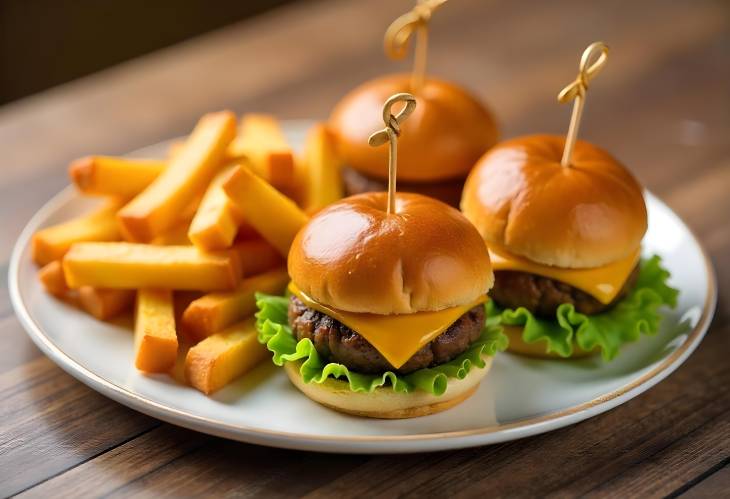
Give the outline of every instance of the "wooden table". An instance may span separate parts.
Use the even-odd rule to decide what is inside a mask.
[[[609,64],[591,88],[581,135],[613,152],[691,225],[715,261],[721,293],[717,316],[704,342],[683,367],[649,392],[601,416],[552,433],[490,447],[422,455],[392,456],[336,456],[271,449],[221,440],[165,424],[110,401],[63,373],[34,347],[12,313],[5,286],[0,293],[0,495],[147,495],[238,494],[283,495],[504,495],[663,495],[716,496],[730,491],[730,303],[726,292],[730,283],[730,5],[721,1],[511,2],[456,1],[439,12],[432,24],[431,70],[468,85],[494,108],[506,137],[535,132],[565,132],[571,108],[555,102],[556,92],[575,76],[579,53],[591,40],[604,39],[612,48]],[[48,198],[66,184],[65,166],[71,159],[89,153],[121,153],[187,132],[203,112],[218,109],[273,112],[284,118],[323,117],[343,93],[366,78],[407,66],[384,60],[380,39],[388,23],[411,2],[353,1],[297,4],[0,109],[0,149],[3,161],[0,196],[3,230],[0,240],[0,256],[5,273],[10,250],[24,223]]]

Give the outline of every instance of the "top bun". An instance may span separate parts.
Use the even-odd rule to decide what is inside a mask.
[[[387,193],[377,192],[348,197],[318,212],[299,232],[293,242],[288,259],[288,271],[295,285],[304,293],[322,304],[345,311],[381,314],[405,314],[426,311],[435,311],[469,303],[486,294],[493,284],[493,274],[486,246],[479,234],[459,211],[439,201],[418,194],[398,193],[396,199],[396,213],[386,214]]]
[[[398,142],[398,179],[410,182],[424,182],[465,177],[482,154],[497,141],[498,133],[492,115],[471,95],[463,89],[450,83],[430,78],[425,81],[422,89],[416,95],[417,105],[414,111],[401,126],[402,132]],[[390,75],[367,82],[350,92],[336,105],[330,117],[329,125],[337,140],[339,151],[346,165],[371,177],[387,179],[388,147],[375,148],[368,145],[368,138],[375,131],[384,128],[382,113],[383,103],[395,93],[410,91],[410,75]]]
[[[647,213],[641,186],[625,167],[604,150],[580,140],[576,143],[570,167],[564,167],[560,164],[565,141],[563,136],[536,135],[512,139],[495,146],[478,163],[466,181],[460,208],[489,244],[538,263],[566,268],[587,268],[600,266],[622,259],[638,248],[647,228]]]

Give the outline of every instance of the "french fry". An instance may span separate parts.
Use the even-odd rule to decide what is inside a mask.
[[[234,167],[230,166],[217,174],[210,184],[191,223],[188,235],[189,240],[197,247],[202,250],[209,251],[231,247],[239,227],[245,221],[242,215],[223,190],[222,185]]]
[[[184,148],[185,142],[180,140],[178,140],[171,143],[170,144],[167,151],[167,156],[168,160],[180,154]]]
[[[108,320],[127,310],[131,305],[134,299],[134,292],[130,290],[104,289],[99,289],[88,286],[81,287],[77,292],[69,288],[66,282],[61,262],[54,261],[41,268],[38,273],[41,282],[48,293],[83,309],[91,315],[100,320]]]
[[[285,265],[285,261],[277,250],[269,243],[265,240],[260,238],[248,239],[235,242],[231,249],[238,253],[242,271],[244,277],[252,276],[272,269],[276,267],[280,267]]]
[[[174,380],[183,385],[188,385],[185,374],[185,364],[188,352],[192,346],[189,342],[178,339],[178,351],[174,365],[168,370],[168,373]]]
[[[66,281],[71,289],[86,286],[119,289],[159,288],[181,290],[199,290],[204,291],[234,289],[240,280],[241,269],[238,254],[231,250],[218,252],[202,253],[192,246],[159,246],[120,242],[118,243],[80,243],[73,245],[63,260],[63,265]]]
[[[308,221],[308,217],[292,200],[285,196],[245,166],[238,166],[224,183],[223,187],[228,196],[244,215],[248,223],[255,228],[258,233],[269,242],[285,257],[297,232]]]
[[[196,197],[203,192],[210,181],[220,169],[228,145],[235,136],[235,116],[230,112],[224,111],[203,116],[185,143],[183,150],[171,159],[167,168],[143,191],[119,211],[118,216],[122,232],[127,240],[146,242],[176,225],[182,212]]]
[[[133,159],[104,156],[89,156],[73,161],[69,168],[69,175],[72,181],[82,193],[92,195],[109,195],[129,198],[138,194],[154,181],[166,167],[166,162],[158,160],[142,159]]]
[[[56,260],[60,260],[74,243],[88,241],[118,241],[121,237],[115,217],[116,212],[123,205],[122,201],[114,199],[107,202],[102,207],[91,213],[60,224],[42,229],[34,234],[32,242],[32,252],[33,260],[39,265],[45,265]]]
[[[254,313],[256,309],[254,294],[258,292],[273,294],[283,292],[289,280],[286,270],[278,269],[249,278],[244,279],[235,291],[227,292],[211,293],[191,302],[183,314],[181,322],[184,335],[195,341],[201,340]]]
[[[173,304],[173,293],[169,290],[140,289],[137,293],[137,300],[135,318],[135,366],[141,371],[156,373],[169,371],[175,364],[178,348],[178,342],[175,327]]]
[[[161,246],[183,246],[191,244],[190,239],[188,237],[189,223],[180,223],[174,227],[160,234],[151,240],[149,244]]]
[[[343,197],[343,187],[340,172],[341,165],[330,134],[324,125],[318,124],[311,129],[306,140],[303,159],[304,169],[300,185],[302,186],[302,202],[308,213],[313,213],[338,200]]]
[[[246,158],[251,169],[278,189],[288,193],[294,185],[294,158],[293,153],[280,128],[277,120],[273,116],[258,114],[247,114],[242,117],[239,134],[230,145],[228,151],[229,157],[233,159]]]
[[[133,290],[117,289],[101,289],[88,286],[82,286],[78,291],[78,297],[80,306],[89,314],[100,320],[109,320],[131,308],[134,301],[135,294]]]
[[[38,277],[47,292],[59,299],[66,299],[70,290],[66,283],[61,262],[57,260],[44,265],[38,272]]]
[[[185,373],[187,380],[191,385],[205,394],[209,394],[218,390],[230,382],[244,374],[269,356],[267,348],[258,342],[254,319],[250,318],[223,331],[207,338],[190,349],[187,355],[185,365]]]

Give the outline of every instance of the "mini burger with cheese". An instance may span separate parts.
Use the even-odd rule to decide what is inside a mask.
[[[387,213],[387,193],[367,193],[346,198],[318,212],[297,235],[289,252],[288,267],[291,278],[290,297],[258,296],[260,338],[274,354],[273,362],[284,366],[292,383],[309,397],[323,405],[345,413],[376,418],[405,418],[431,414],[452,407],[471,395],[488,372],[493,355],[506,347],[506,339],[498,328],[485,327],[485,299],[493,281],[493,272],[483,239],[459,211],[439,201],[418,194],[398,193],[393,213]]]
[[[510,140],[497,145],[481,159],[467,180],[461,204],[462,211],[487,242],[495,275],[495,284],[490,292],[492,312],[499,317],[510,340],[509,350],[533,356],[576,357],[601,352],[606,360],[612,359],[625,342],[636,340],[641,333],[655,334],[660,318],[657,309],[662,305],[675,305],[677,291],[667,286],[668,272],[661,268],[658,257],[641,260],[641,241],[647,229],[647,213],[641,186],[626,168],[607,152],[584,141],[576,141],[569,166],[561,164],[566,139],[562,136],[535,135]]]

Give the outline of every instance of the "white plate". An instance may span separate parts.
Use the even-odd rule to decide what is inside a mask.
[[[35,344],[59,366],[85,384],[120,403],[157,418],[195,430],[237,440],[272,446],[331,452],[396,453],[453,449],[501,442],[553,430],[602,413],[644,392],[678,368],[698,345],[706,331],[715,308],[716,294],[714,271],[701,246],[681,220],[663,203],[648,192],[649,228],[644,243],[645,254],[659,253],[672,274],[671,284],[681,290],[677,310],[666,310],[660,333],[624,347],[617,359],[607,365],[598,358],[576,361],[538,361],[508,354],[497,355],[491,372],[473,397],[451,410],[431,416],[407,420],[373,420],[347,416],[325,409],[300,394],[288,381],[285,374],[268,362],[209,398],[164,376],[145,376],[134,369],[131,330],[99,321],[48,296],[36,279],[36,268],[30,258],[30,238],[37,229],[65,220],[88,209],[93,201],[82,198],[69,187],[48,202],[29,222],[14,248],[9,271],[9,285],[14,309]],[[303,122],[288,122],[285,126],[293,144],[301,145],[307,124]],[[167,147],[161,143],[134,155],[162,155]]]

